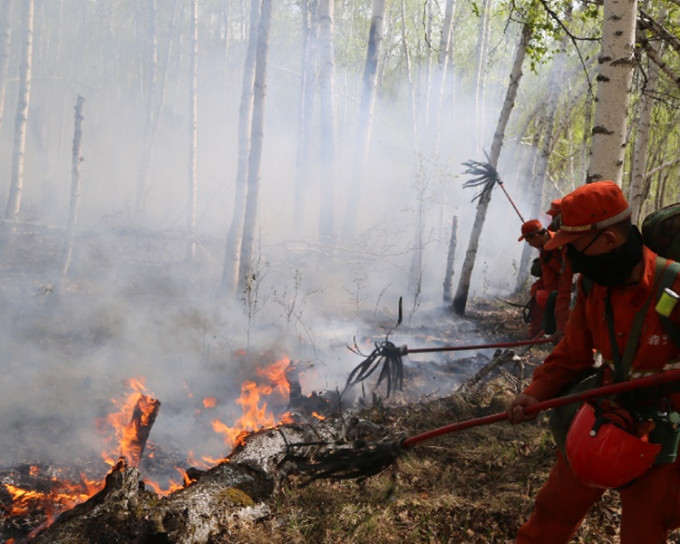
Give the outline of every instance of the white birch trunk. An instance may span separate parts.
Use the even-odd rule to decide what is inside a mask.
[[[157,11],[156,0],[148,0],[148,28],[146,32],[140,32],[140,36],[149,36],[144,48],[140,48],[140,74],[146,73],[146,77],[140,79],[145,83],[142,87],[146,91],[144,131],[143,142],[139,159],[139,169],[134,212],[135,221],[139,221],[143,211],[143,203],[147,190],[151,159],[151,141],[152,111],[154,99],[158,66],[157,43],[157,25],[156,21]],[[148,63],[142,62],[142,50],[148,51]],[[146,64],[146,70],[144,70],[144,64]]]
[[[407,41],[406,28],[406,0],[401,0],[401,25],[402,35],[401,40],[409,94],[409,109],[411,121],[413,144],[416,156],[420,155],[419,146],[419,136],[417,108],[416,99],[416,91],[413,76],[410,54]]]
[[[475,148],[479,153],[483,150],[485,139],[485,126],[486,122],[485,107],[485,91],[486,91],[484,74],[487,58],[487,46],[490,21],[491,0],[484,0],[482,7],[481,19],[479,25],[478,37],[477,60],[475,72],[475,112],[474,135]]]
[[[336,138],[335,87],[334,36],[334,0],[320,0],[319,6],[320,42],[320,72],[319,76],[320,98],[321,133],[321,169],[322,173],[320,177],[322,185],[320,189],[321,198],[319,224],[319,236],[321,241],[325,243],[332,243],[334,239],[335,217],[335,182]]]
[[[239,259],[245,210],[246,193],[247,189],[246,184],[248,169],[248,158],[250,151],[253,98],[253,84],[258,34],[258,23],[261,11],[261,0],[250,0],[250,32],[244,65],[238,124],[238,153],[234,203],[231,220],[226,242],[222,280],[220,290],[224,292],[234,291],[238,285]]]
[[[188,186],[189,190],[188,195],[189,199],[187,227],[189,237],[186,260],[191,262],[195,258],[196,244],[196,223],[198,190],[197,173],[197,93],[198,71],[198,0],[192,0],[191,11],[190,70],[189,113],[190,111],[189,142]]]
[[[634,49],[637,6],[637,0],[605,0],[601,51],[599,59],[600,67],[598,79],[594,125],[592,135],[590,162],[586,181],[612,180],[621,186],[623,173],[624,157],[626,142],[626,125],[634,63],[633,53]]]
[[[504,139],[505,130],[515,103],[517,92],[522,75],[522,66],[526,53],[526,49],[533,29],[526,23],[523,28],[521,38],[517,47],[506,95],[496,129],[489,158],[490,164],[496,169]],[[452,304],[453,311],[459,315],[464,315],[471,284],[471,280],[480,238],[492,192],[491,190],[483,193],[478,202],[477,211],[473,225],[470,240],[463,265],[457,289]]]
[[[347,197],[343,229],[343,236],[345,240],[350,240],[356,230],[356,221],[361,209],[361,189],[364,182],[364,173],[368,158],[371,138],[376,92],[378,68],[384,23],[385,0],[373,0],[373,8],[368,40],[366,57],[364,65],[362,94],[361,98],[354,151],[353,173]]]
[[[302,8],[303,32],[303,48],[301,72],[300,99],[300,108],[298,132],[298,141],[296,165],[295,191],[293,209],[293,230],[296,237],[301,237],[303,230],[303,224],[307,208],[307,197],[309,182],[310,150],[316,79],[316,57],[318,42],[318,0],[304,0]]]
[[[3,0],[0,4],[0,127],[1,127],[4,113],[7,81],[9,62],[9,49],[11,37],[11,27],[10,22],[13,4],[13,0]]]
[[[85,99],[79,95],[75,106],[74,127],[74,133],[72,151],[71,186],[69,211],[64,248],[62,255],[62,262],[60,283],[68,275],[72,259],[76,228],[78,217],[80,194],[80,165],[82,161],[81,147],[82,133],[82,123],[83,119],[82,110]]]
[[[437,52],[437,66],[433,69],[432,76],[432,82],[430,90],[433,94],[429,101],[433,109],[433,115],[429,116],[428,138],[431,143],[432,150],[437,153],[439,145],[444,98],[446,91],[446,77],[449,66],[449,49],[451,38],[453,21],[456,3],[455,0],[447,0],[445,5],[444,16]]]
[[[253,111],[251,131],[251,143],[248,164],[247,193],[243,232],[239,265],[239,284],[240,292],[244,292],[251,280],[255,279],[252,259],[258,213],[261,157],[262,153],[264,120],[264,111],[266,91],[266,77],[269,42],[269,32],[273,0],[262,0],[261,14],[257,32],[258,36],[255,72],[253,87]]]
[[[642,206],[649,189],[649,182],[646,175],[648,146],[650,137],[652,113],[655,101],[652,97],[655,95],[659,79],[659,68],[655,63],[648,59],[647,68],[647,80],[639,101],[638,110],[638,119],[636,135],[634,142],[630,184],[627,197],[632,209],[632,223],[637,224]],[[665,45],[654,42],[649,45],[660,58]],[[666,10],[661,10],[661,18],[665,18]],[[645,9],[650,2],[646,1]]]
[[[34,8],[34,0],[25,0],[23,24],[24,28],[24,37],[22,49],[20,72],[19,91],[15,123],[13,157],[9,193],[5,215],[5,220],[16,221],[21,208],[21,198],[22,194],[26,139],[26,129],[29,111],[31,87],[33,43]]]

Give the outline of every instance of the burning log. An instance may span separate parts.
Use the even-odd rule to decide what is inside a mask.
[[[287,425],[250,434],[230,455],[227,460],[205,471],[188,470],[193,480],[189,485],[164,497],[159,497],[146,489],[139,479],[139,469],[130,466],[121,458],[107,477],[105,488],[82,504],[63,514],[50,526],[36,536],[31,542],[37,544],[51,544],[56,541],[77,544],[128,542],[180,542],[184,544],[196,544],[208,542],[229,534],[230,527],[243,521],[263,518],[270,511],[263,501],[272,495],[287,477],[297,473],[296,458],[305,453],[299,450],[292,455],[291,444],[337,439],[360,420],[347,422],[336,420],[332,423],[315,421],[314,425]]]
[[[139,467],[144,449],[154,422],[160,408],[160,401],[143,394],[141,394],[135,404],[131,419],[124,432],[124,438],[121,444],[122,452],[130,465],[134,467]]]

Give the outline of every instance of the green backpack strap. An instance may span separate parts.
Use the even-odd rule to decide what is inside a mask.
[[[657,275],[660,268],[663,270],[657,289],[656,296],[657,302],[664,293],[664,289],[672,287],[678,274],[680,274],[680,263],[657,256],[656,265]],[[657,312],[660,321],[666,333],[676,346],[680,349],[680,331],[670,317]]]

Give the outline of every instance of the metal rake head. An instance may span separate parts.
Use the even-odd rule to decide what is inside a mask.
[[[403,386],[404,368],[402,360],[402,356],[406,354],[406,346],[398,347],[387,339],[383,342],[376,342],[374,350],[356,367],[352,371],[348,377],[343,393],[352,386],[367,379],[379,368],[381,368],[376,387],[379,387],[384,380],[387,385],[387,397],[397,389],[402,390]],[[352,350],[357,353],[360,353],[357,348]]]

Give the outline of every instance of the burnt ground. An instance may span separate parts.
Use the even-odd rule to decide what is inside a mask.
[[[426,542],[431,543],[512,543],[518,526],[530,513],[535,495],[546,478],[554,457],[554,444],[547,428],[547,416],[541,415],[533,422],[513,427],[504,422],[475,427],[419,443],[412,447],[392,466],[362,482],[317,480],[304,487],[300,478],[291,479],[268,502],[272,512],[266,518],[231,527],[229,536],[218,542],[279,543],[311,542],[376,543]],[[509,365],[494,377],[440,399],[401,406],[380,403],[362,414],[385,429],[393,437],[408,437],[456,421],[478,417],[501,411],[522,382]],[[604,544],[618,542],[620,513],[616,492],[608,492],[590,513],[572,542]],[[522,338],[524,328],[516,308],[500,302],[478,305],[470,310],[470,318],[484,323],[485,328],[504,337]],[[517,358],[525,363],[527,374],[550,350],[540,346],[516,351]],[[668,542],[680,542],[677,531]]]

